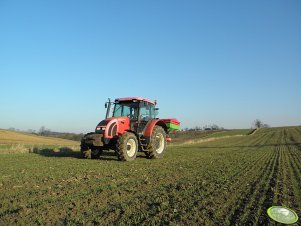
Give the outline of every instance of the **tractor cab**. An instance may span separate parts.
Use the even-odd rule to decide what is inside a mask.
[[[110,115],[112,117],[117,117],[124,116],[128,117],[131,121],[148,121],[152,119],[155,119],[157,114],[156,111],[155,105],[156,103],[143,98],[137,97],[132,97],[128,98],[122,98],[116,99],[114,103],[110,102],[110,101],[106,104],[107,110],[107,119]],[[112,113],[111,111],[111,104],[114,104]]]
[[[130,126],[131,130],[136,132],[137,133],[141,133],[146,125],[150,120],[156,119],[157,113],[158,108],[155,108],[156,102],[153,102],[147,99],[139,97],[131,97],[127,98],[123,98],[115,99],[114,103],[108,102],[107,109],[107,118],[111,116],[111,118],[121,117],[125,117],[129,118],[130,122]],[[113,108],[111,111],[111,104],[113,104]]]
[[[138,121],[142,120],[144,121],[148,121],[155,118],[156,114],[155,113],[155,107],[154,103],[144,100],[139,100],[135,99],[129,100],[121,100],[117,99],[115,102],[113,113],[112,117],[125,116],[126,116],[132,120],[136,120]]]

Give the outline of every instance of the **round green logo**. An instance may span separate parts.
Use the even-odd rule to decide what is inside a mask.
[[[298,215],[292,210],[286,207],[280,206],[271,206],[267,211],[268,216],[274,220],[280,223],[287,224],[292,224],[297,222],[298,220]]]

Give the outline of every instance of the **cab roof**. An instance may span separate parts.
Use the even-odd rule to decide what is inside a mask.
[[[135,101],[133,100],[140,101],[144,101],[154,105],[156,104],[155,101],[151,101],[148,99],[140,97],[128,97],[124,98],[118,98],[114,100],[118,102],[129,101]]]

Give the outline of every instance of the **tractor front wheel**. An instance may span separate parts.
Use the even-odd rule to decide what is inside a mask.
[[[87,148],[83,148],[85,149],[81,149],[81,151],[83,158],[90,159],[98,159],[102,153],[102,149],[92,148],[93,149]]]
[[[90,159],[91,157],[91,150],[88,145],[86,145],[84,140],[81,141],[80,150],[83,158]]]
[[[103,152],[102,148],[96,147],[98,148],[95,147],[91,149],[91,158],[94,159],[98,159],[102,153]]]
[[[82,157],[88,159],[95,159],[99,158],[102,153],[102,148],[90,147],[86,144],[84,140],[82,140],[81,143],[81,149]]]
[[[146,152],[146,156],[147,154],[148,158],[155,159],[162,158],[165,152],[166,146],[166,133],[164,129],[160,126],[155,126],[153,130],[150,143],[147,151]]]
[[[116,150],[119,160],[124,161],[131,161],[135,159],[137,155],[138,149],[138,142],[137,138],[135,134],[128,132],[126,132],[120,136],[117,141],[116,148]]]

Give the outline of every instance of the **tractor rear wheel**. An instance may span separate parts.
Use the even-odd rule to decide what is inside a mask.
[[[128,132],[126,132],[120,136],[117,141],[116,148],[116,150],[119,160],[124,161],[131,161],[135,159],[137,155],[138,149],[138,142],[137,138],[135,134]]]
[[[162,158],[164,155],[166,147],[166,133],[164,129],[160,126],[155,126],[153,130],[150,143],[147,151],[146,152],[146,156],[147,154],[148,158],[155,159]]]

